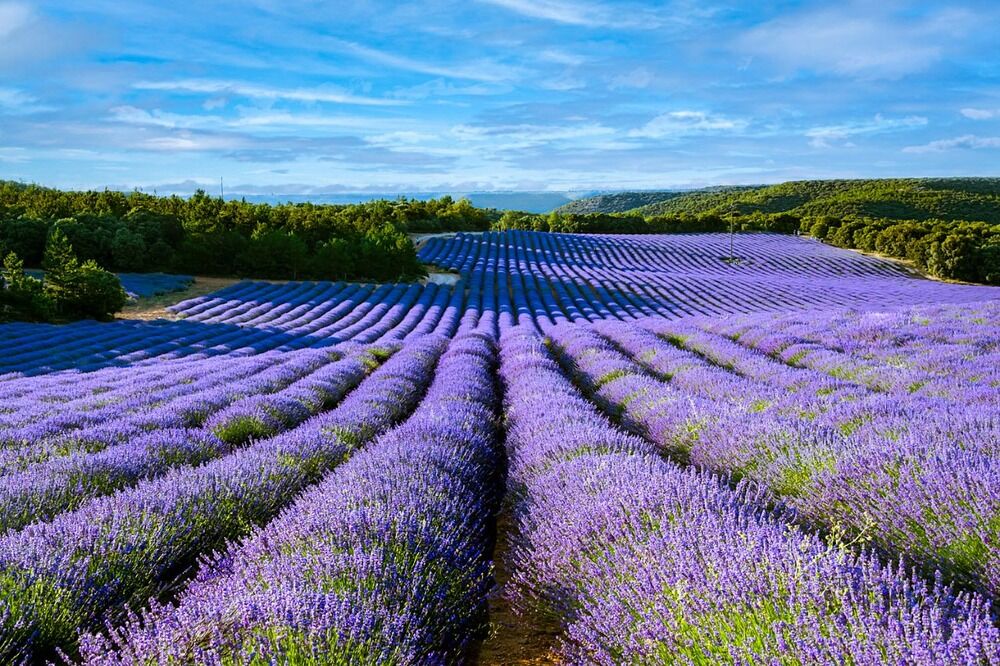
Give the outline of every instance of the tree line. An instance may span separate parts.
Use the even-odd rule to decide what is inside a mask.
[[[91,260],[111,271],[140,272],[162,271],[222,276],[285,279],[406,280],[423,274],[408,232],[489,229],[493,213],[447,197],[430,201],[398,199],[346,205],[318,205],[306,203],[271,205],[213,197],[200,190],[189,198],[156,196],[141,192],[97,191],[71,192],[11,182],[0,182],[0,254],[15,253],[29,266],[40,266],[48,237],[56,225],[65,234],[81,260]]]

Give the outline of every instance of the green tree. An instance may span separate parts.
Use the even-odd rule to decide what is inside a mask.
[[[81,317],[105,320],[122,309],[127,301],[127,296],[117,276],[103,269],[92,260],[80,264],[66,236],[57,224],[50,234],[42,264],[45,271],[44,292],[61,316],[73,318]]]
[[[57,309],[61,309],[65,303],[72,301],[78,289],[77,281],[79,277],[79,263],[67,236],[57,224],[52,228],[47,241],[42,263],[45,274],[44,283],[46,292],[56,305]]]
[[[78,267],[76,284],[77,290],[67,305],[67,310],[79,316],[103,320],[111,319],[115,313],[120,311],[128,301],[128,297],[116,275],[103,269],[92,260],[88,260]]]
[[[3,268],[0,272],[0,319],[11,319],[35,321],[45,321],[51,319],[53,312],[52,302],[44,291],[42,281],[28,275],[24,271],[23,262],[15,253],[9,252],[4,259]]]

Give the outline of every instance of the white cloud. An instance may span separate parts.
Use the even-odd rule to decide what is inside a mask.
[[[949,139],[932,141],[926,144],[905,147],[902,152],[909,153],[926,153],[941,152],[959,149],[985,149],[1000,148],[1000,137],[981,137],[969,134]]]
[[[173,81],[143,81],[133,84],[134,88],[142,90],[175,91],[198,93],[217,96],[223,94],[262,99],[276,99],[301,102],[313,102],[373,106],[393,106],[407,103],[400,100],[367,97],[354,95],[331,88],[323,87],[283,89],[234,81],[203,79],[188,79]]]
[[[580,78],[567,76],[561,76],[556,78],[543,80],[539,84],[541,88],[554,91],[566,91],[582,89],[587,86],[586,81]]]
[[[391,97],[410,100],[420,100],[431,98],[498,95],[508,93],[513,89],[509,83],[474,83],[470,85],[456,85],[443,79],[438,78],[413,86],[397,89],[389,93]]]
[[[640,128],[633,129],[628,132],[628,137],[658,139],[708,133],[723,133],[738,132],[744,130],[749,124],[748,120],[706,113],[701,111],[682,110],[664,113],[654,118]]]
[[[403,125],[417,125],[416,121],[403,118],[380,118],[367,115],[329,115],[243,110],[242,116],[230,117],[207,114],[188,115],[165,112],[159,109],[147,110],[125,105],[110,108],[111,120],[127,124],[178,129],[240,130],[265,132],[269,131],[322,130],[337,129],[354,131],[383,133],[398,130]]]
[[[172,114],[156,109],[149,111],[132,106],[124,105],[110,108],[112,120],[129,124],[153,126],[169,128],[187,128],[202,127],[221,123],[221,119],[214,116]]]
[[[633,89],[645,89],[654,80],[654,76],[652,72],[644,66],[639,66],[623,74],[618,75],[612,78],[608,86],[613,90],[632,88]]]
[[[581,2],[565,0],[478,0],[480,2],[500,7],[527,17],[545,20],[571,25],[587,27],[603,27],[656,28],[662,24],[662,19],[655,13],[640,7],[614,7],[594,2]]]
[[[569,141],[575,143],[585,139],[604,138],[613,137],[617,132],[612,128],[594,123],[582,123],[577,125],[549,126],[526,124],[495,126],[456,125],[451,131],[456,139],[475,145],[480,144],[487,149],[501,151]]]
[[[587,62],[587,58],[581,55],[557,49],[550,48],[542,51],[539,55],[539,59],[549,62],[571,66],[578,66]]]
[[[977,120],[987,120],[995,118],[1000,118],[1000,109],[988,109],[966,108],[961,109],[961,114],[967,118]]]
[[[392,128],[397,128],[405,121],[399,118],[389,119],[376,118],[368,116],[323,115],[294,113],[268,112],[264,113],[250,113],[226,121],[227,126],[239,128],[269,127],[292,128],[340,128],[362,130],[372,129],[382,131]]]
[[[958,9],[944,9],[915,18],[895,15],[870,3],[847,3],[834,8],[811,10],[780,18],[751,29],[736,40],[737,49],[745,55],[763,57],[782,70],[808,69],[845,76],[892,79],[923,70],[944,58],[946,52],[961,44],[963,36],[977,26],[981,20],[973,13]]]
[[[183,131],[171,136],[154,137],[141,142],[140,146],[149,150],[171,152],[232,150],[241,147],[241,142],[234,137],[198,135]]]
[[[438,65],[391,53],[352,42],[332,39],[328,42],[343,50],[365,60],[407,71],[436,76],[486,82],[501,82],[519,79],[522,73],[522,69],[487,60],[482,60],[454,65]]]
[[[13,115],[27,114],[42,111],[51,110],[51,108],[38,103],[38,99],[34,96],[19,89],[0,87],[0,113],[5,113]]]
[[[26,26],[31,23],[34,17],[31,8],[27,4],[19,2],[2,2],[0,5],[0,40],[7,39]]]
[[[390,148],[402,145],[412,146],[433,141],[438,138],[435,135],[424,132],[410,131],[394,131],[372,136],[365,138],[366,142],[373,145],[377,145]]]
[[[817,127],[806,130],[805,135],[810,138],[810,145],[817,148],[828,148],[837,143],[846,142],[851,136],[866,135],[923,127],[927,125],[927,118],[919,116],[912,116],[901,118],[887,118],[877,113],[871,121]]]
[[[28,151],[20,147],[8,147],[0,146],[0,163],[22,163],[30,161]]]

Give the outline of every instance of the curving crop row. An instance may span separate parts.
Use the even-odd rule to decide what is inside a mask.
[[[118,614],[126,605],[140,604],[174,582],[197,557],[249,532],[254,526],[270,519],[298,493],[363,445],[405,417],[418,404],[446,341],[428,337],[410,343],[371,375],[336,408],[274,438],[262,440],[202,466],[178,469],[109,496],[95,499],[73,511],[0,538],[0,659],[36,659],[51,655],[56,648],[72,649],[78,630],[93,627]]]
[[[108,494],[144,479],[152,479],[175,467],[200,464],[221,457],[249,440],[272,436],[334,405],[361,382],[375,361],[367,349],[325,366],[276,393],[243,399],[208,419],[204,429],[167,428],[139,435],[95,453],[79,453],[29,467],[23,473],[0,477],[0,534],[33,522],[42,521],[75,508],[91,498]]]
[[[760,509],[760,498],[745,484],[732,491],[723,480],[703,472],[682,469],[654,455],[649,445],[618,432],[569,384],[539,338],[514,332],[502,339],[501,374],[505,383],[511,494],[518,524],[512,558],[515,601],[522,606],[538,604],[561,617],[565,627],[560,649],[566,663],[832,663],[879,664],[999,663],[1000,631],[991,623],[988,603],[979,596],[955,593],[938,582],[928,584],[903,566],[885,565],[871,554],[857,554],[843,544],[827,543],[790,526],[788,517]]]
[[[885,396],[848,385],[839,390],[821,374],[781,391],[705,364],[693,384],[667,372],[662,359],[687,354],[647,332],[617,323],[596,328],[641,363],[628,358],[595,332],[581,327],[556,331],[553,335],[576,378],[606,411],[666,451],[702,467],[756,481],[811,522],[877,545],[882,551],[915,562],[930,574],[941,570],[947,577],[994,595],[1000,590],[1000,552],[995,543],[1000,522],[1000,496],[994,491],[1000,479],[999,425],[995,419],[957,410],[946,401],[912,394]],[[671,380],[665,384],[647,371]]]
[[[270,524],[206,564],[174,605],[153,605],[152,610],[103,635],[92,635],[82,641],[85,664],[199,663],[212,664],[297,661],[362,664],[411,664],[452,663],[461,658],[485,622],[485,599],[491,583],[489,559],[490,525],[498,498],[497,396],[492,373],[496,357],[491,340],[474,334],[455,338],[439,362],[437,374],[422,403],[408,420],[380,438],[335,471]]]

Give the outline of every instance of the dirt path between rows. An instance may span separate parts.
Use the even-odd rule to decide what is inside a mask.
[[[480,645],[470,663],[482,666],[546,666],[560,663],[553,651],[561,630],[557,620],[537,613],[521,615],[515,614],[511,605],[502,593],[510,577],[508,566],[509,539],[514,526],[511,520],[509,510],[506,505],[497,519],[497,541],[494,554],[494,561],[497,586],[490,598],[490,634]]]

